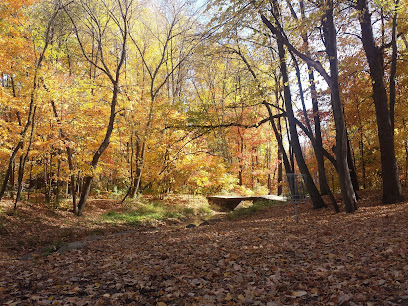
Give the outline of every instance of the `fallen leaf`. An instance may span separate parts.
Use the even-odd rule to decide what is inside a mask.
[[[294,291],[296,292],[292,292],[292,296],[297,297],[301,297],[307,295],[307,292],[305,291]]]

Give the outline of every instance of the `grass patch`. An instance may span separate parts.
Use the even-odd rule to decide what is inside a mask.
[[[265,200],[261,200],[257,201],[251,205],[243,207],[238,208],[231,212],[227,215],[227,218],[231,220],[236,219],[255,214],[258,211],[260,211],[268,208],[269,207],[275,206],[280,204],[281,203],[277,201]]]
[[[136,200],[126,203],[122,211],[109,211],[101,216],[102,220],[109,223],[132,225],[139,225],[145,223],[174,218],[180,219],[181,218],[186,218],[199,215],[210,215],[212,212],[208,205],[193,205],[189,206],[187,203],[177,204],[172,203],[170,204],[166,203],[166,200],[157,200],[149,201],[140,198]]]

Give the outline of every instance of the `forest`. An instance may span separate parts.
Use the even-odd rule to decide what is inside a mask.
[[[6,248],[0,254],[0,266],[9,272],[0,272],[0,301],[41,303],[50,298],[60,302],[75,296],[71,302],[98,302],[176,305],[183,303],[279,305],[283,304],[374,305],[379,301],[399,304],[408,302],[407,266],[399,265],[407,257],[406,228],[408,208],[404,192],[408,183],[408,4],[407,0],[111,0],[2,0],[0,7],[0,242]],[[136,224],[142,230],[129,234],[145,242],[145,246],[126,246],[126,260],[135,261],[132,251],[143,254],[134,264],[142,270],[143,260],[151,262],[144,278],[121,281],[122,271],[91,255],[107,248],[100,240],[64,259],[81,266],[85,257],[92,267],[107,266],[119,283],[111,286],[104,275],[89,289],[90,270],[80,277],[89,286],[84,290],[70,271],[69,294],[43,285],[43,269],[59,270],[59,258],[55,253],[64,243],[96,234],[109,234],[110,257],[121,256],[117,251],[133,239],[120,231],[133,229]],[[299,207],[300,223],[293,224],[293,206],[289,203],[259,203],[236,211],[219,220],[205,197],[212,195],[236,196],[275,195],[291,198],[296,192],[292,177],[300,178],[307,200]],[[185,269],[196,276],[189,280],[197,291],[185,287],[183,272],[171,279],[154,270],[166,261],[177,271],[178,250],[195,262],[205,255],[201,268],[194,264]],[[46,244],[53,245],[30,268],[30,277],[25,278],[26,261],[6,269],[7,262],[33,251]],[[256,266],[256,255],[278,261],[261,276],[253,276],[252,287],[248,287],[253,271],[249,262]],[[391,273],[374,280],[360,271],[368,261],[374,264],[370,273],[383,273],[391,262],[398,266]],[[218,267],[211,277],[216,284],[208,292],[204,290],[211,280],[199,275],[198,270],[210,267]],[[311,276],[299,267],[297,259],[316,273]],[[210,226],[186,229],[184,222],[198,223]],[[360,295],[354,289],[358,280],[366,282]],[[305,250],[319,253],[311,265]],[[262,237],[271,239],[268,245],[248,246],[257,241],[266,242]],[[244,219],[260,223],[258,233]],[[344,266],[350,279],[341,287]],[[152,214],[148,223],[139,223],[145,213]],[[342,237],[349,242],[340,247],[335,237]],[[66,279],[51,284],[63,290]],[[163,225],[171,225],[169,230],[149,231]],[[277,230],[275,237],[266,230],[270,225]],[[188,243],[200,245],[200,256]],[[230,292],[225,289],[225,279],[231,282]],[[205,235],[215,248],[207,248]],[[210,256],[223,256],[222,263]],[[317,284],[330,275],[324,286]],[[301,284],[302,275],[310,285]],[[177,235],[188,237],[183,243]],[[301,243],[310,238],[307,248]]]
[[[405,3],[356,1],[311,3],[307,2],[229,2],[216,1],[207,3],[159,2],[151,4],[133,1],[6,1],[1,7],[1,170],[2,187],[0,195],[15,198],[15,204],[33,194],[42,193],[46,202],[57,202],[68,196],[72,198],[72,210],[80,216],[90,194],[120,193],[125,198],[133,198],[139,194],[191,193],[205,194],[232,193],[282,194],[287,174],[299,173],[304,176],[307,189],[315,208],[325,207],[321,195],[330,195],[331,204],[339,211],[333,193],[341,192],[346,212],[353,212],[358,206],[358,189],[381,188],[383,203],[396,203],[402,200],[401,185],[407,185],[408,153],[405,103],[407,94],[406,50],[407,12]]]

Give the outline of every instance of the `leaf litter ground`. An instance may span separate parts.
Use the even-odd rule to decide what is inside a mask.
[[[378,192],[362,192],[359,210],[353,214],[334,214],[330,209],[312,210],[309,202],[300,206],[300,219],[298,224],[294,223],[293,206],[286,204],[259,211],[254,215],[236,220],[227,220],[189,229],[178,227],[141,228],[136,231],[104,235],[103,239],[86,241],[87,248],[25,261],[8,258],[0,262],[0,303],[23,304],[119,305],[123,304],[146,305],[237,305],[408,305],[408,203],[392,205],[380,205]]]

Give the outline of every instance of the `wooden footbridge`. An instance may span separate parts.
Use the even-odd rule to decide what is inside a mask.
[[[281,196],[271,195],[265,195],[261,196],[207,196],[208,201],[213,203],[223,209],[231,211],[235,209],[242,201],[252,201],[254,202],[262,200],[278,201],[285,202],[286,198]]]

